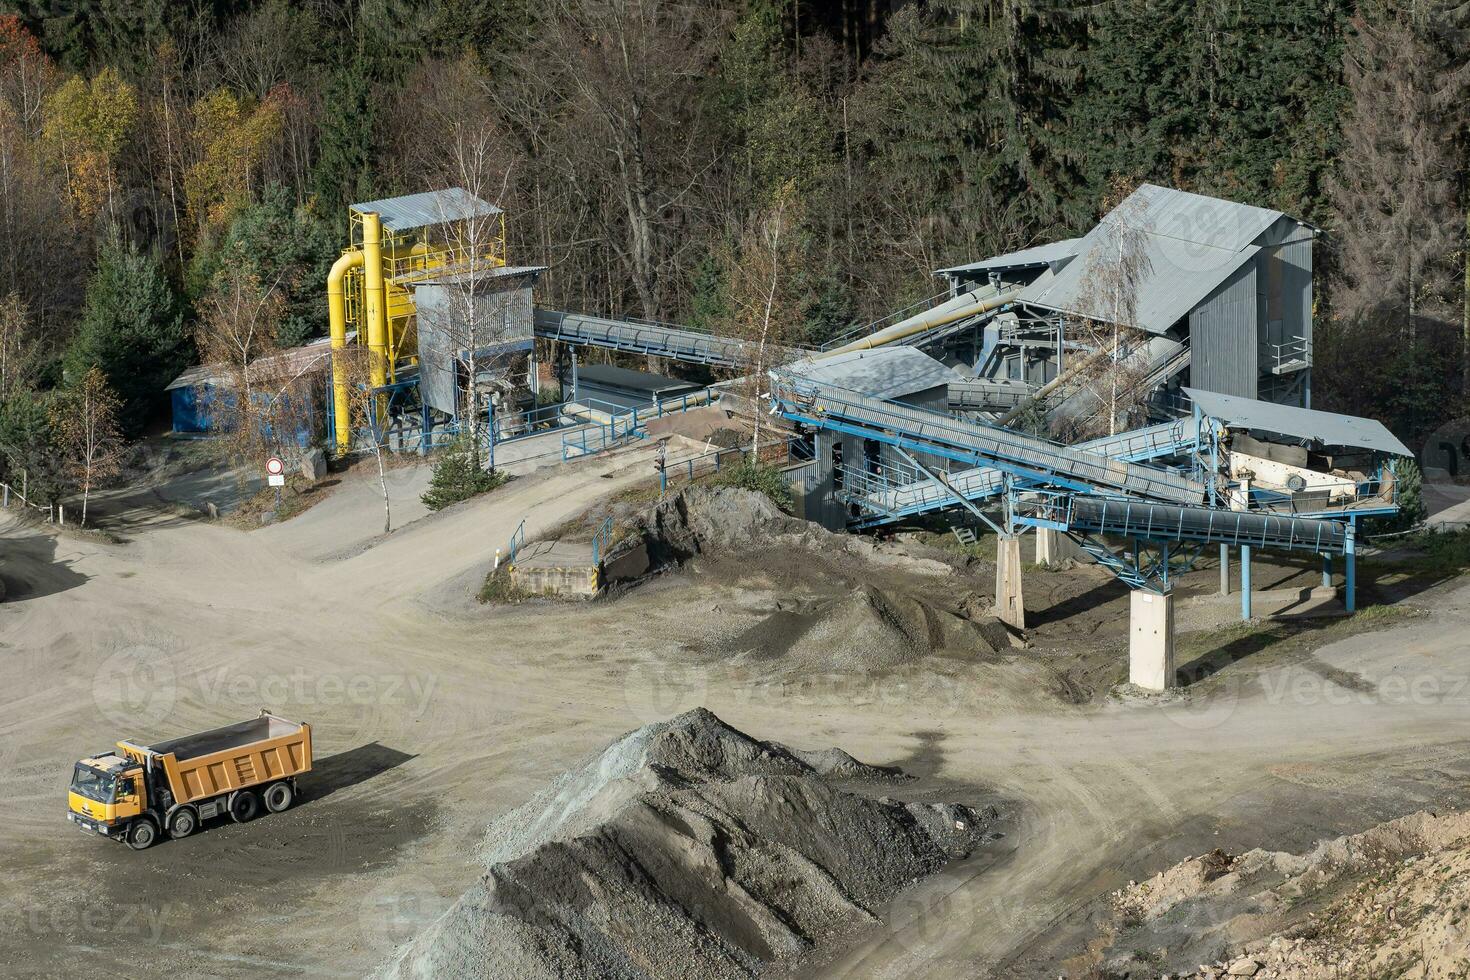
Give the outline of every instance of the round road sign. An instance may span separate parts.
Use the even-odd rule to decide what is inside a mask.
[[[284,469],[284,465],[281,459],[277,457],[272,457],[267,460],[266,468],[269,475],[279,475],[283,473]]]

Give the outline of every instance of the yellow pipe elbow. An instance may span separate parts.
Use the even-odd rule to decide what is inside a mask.
[[[349,269],[363,266],[364,256],[360,250],[351,249],[344,252],[333,265],[327,278],[327,292],[331,349],[336,352],[347,346],[344,280]],[[346,452],[351,443],[350,396],[346,366],[334,353],[332,362],[334,425],[335,444],[338,452]]]

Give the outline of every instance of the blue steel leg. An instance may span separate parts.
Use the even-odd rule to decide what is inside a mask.
[[[431,441],[432,423],[429,406],[426,404],[422,404],[422,421],[421,436],[419,448],[420,455],[426,455]]]
[[[1344,600],[1346,611],[1350,613],[1355,612],[1356,605],[1355,600],[1356,576],[1355,571],[1355,528],[1356,522],[1354,518],[1346,528],[1345,559],[1345,575]]]
[[[1252,615],[1251,600],[1251,546],[1241,545],[1241,605],[1242,621],[1249,621]]]

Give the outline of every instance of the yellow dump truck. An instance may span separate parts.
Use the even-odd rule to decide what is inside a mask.
[[[262,710],[258,718],[145,746],[126,740],[116,743],[116,751],[77,761],[70,788],[68,818],[85,832],[104,835],[140,851],[154,844],[163,832],[176,839],[190,836],[204,820],[226,814],[236,822],[249,821],[263,808],[273,813],[285,810],[296,800],[297,778],[312,768],[311,726],[281,718]]]

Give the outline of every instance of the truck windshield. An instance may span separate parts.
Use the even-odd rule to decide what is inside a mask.
[[[96,802],[109,802],[113,801],[114,785],[114,778],[110,775],[77,763],[70,790]]]

